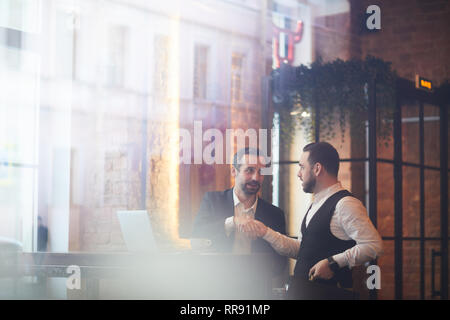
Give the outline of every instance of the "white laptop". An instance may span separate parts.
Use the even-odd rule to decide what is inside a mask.
[[[157,248],[148,214],[146,210],[137,210],[131,211],[125,210],[123,211],[117,211],[117,214],[121,228],[122,234],[129,252],[157,252]]]

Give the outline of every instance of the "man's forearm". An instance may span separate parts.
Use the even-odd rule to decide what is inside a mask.
[[[300,247],[300,243],[298,240],[290,238],[275,231],[270,228],[267,228],[267,231],[263,238],[265,240],[272,246],[275,251],[281,255],[283,255],[293,259],[297,258],[298,252]]]
[[[340,267],[347,267],[352,268],[358,266],[375,259],[380,256],[383,252],[382,243],[381,239],[379,240],[367,241],[363,243],[360,243],[349,249],[332,257],[337,262]]]

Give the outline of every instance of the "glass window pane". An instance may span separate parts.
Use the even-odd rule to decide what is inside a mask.
[[[2,164],[0,168],[0,237],[17,240],[22,243],[24,251],[33,251],[33,233],[32,228],[37,218],[35,215],[36,205],[34,201],[35,197],[35,185],[37,177],[36,172],[36,168],[32,168],[9,166]]]
[[[36,154],[37,156],[36,140],[38,124],[37,119],[39,111],[37,100],[39,96],[39,57],[35,55],[11,48],[7,48],[0,46],[0,56],[7,54],[19,58],[20,68],[10,68],[10,60],[0,59],[0,82],[3,83],[0,93],[0,161],[4,161],[12,163],[33,165],[37,163]]]
[[[382,163],[377,163],[377,184],[378,188],[377,199],[377,209],[378,213],[377,220],[377,228],[381,236],[394,236],[394,208],[395,204],[394,199],[394,172],[392,164]]]
[[[194,98],[205,99],[207,98],[207,94],[208,62],[208,52],[209,50],[207,46],[196,45],[194,55],[195,53],[194,70],[195,70],[194,77]]]
[[[403,237],[415,237],[420,236],[420,171],[418,168],[406,166],[403,166]]]
[[[393,119],[389,118],[384,120],[385,122],[390,124],[390,126],[379,126],[377,129],[377,157],[379,158],[393,160],[394,156],[394,152],[393,125]],[[379,119],[378,121],[384,121]]]
[[[383,300],[391,300],[395,298],[395,293],[394,258],[394,241],[388,240],[384,240],[383,243],[384,253],[377,261],[381,271],[381,290],[378,291],[378,299]]]
[[[418,116],[419,114],[419,108],[416,104],[414,105],[408,105],[402,106],[402,158],[404,162],[416,163],[420,163],[419,126]]]
[[[435,170],[425,170],[424,176],[425,178],[425,237],[441,237],[441,227],[440,217],[441,219],[441,207],[440,184],[440,172]]]
[[[40,26],[40,16],[39,11],[41,7],[41,0],[3,0],[0,4],[0,26],[23,31],[29,32],[33,32],[38,33]]]
[[[424,159],[425,165],[429,166],[440,167],[440,118],[439,116],[440,112],[439,107],[434,106],[430,105],[424,105]]]
[[[403,300],[415,300],[420,299],[420,241],[403,241]]]

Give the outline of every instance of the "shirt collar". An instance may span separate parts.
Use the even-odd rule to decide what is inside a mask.
[[[321,201],[322,200],[327,198],[337,192],[344,189],[339,181],[337,183],[323,190],[322,190],[316,194],[314,194],[314,198],[313,203],[316,203]]]
[[[235,207],[241,203],[241,202],[235,192],[235,188],[233,188],[233,197],[234,207]],[[257,195],[254,204],[249,208],[245,210],[253,209],[253,212],[256,212],[256,209],[258,201],[258,197]]]

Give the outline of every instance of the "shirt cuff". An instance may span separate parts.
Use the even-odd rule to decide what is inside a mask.
[[[232,216],[225,219],[225,228],[226,236],[228,237],[234,230],[235,229],[235,225],[233,220],[233,216]]]
[[[339,253],[341,254],[337,254],[332,257],[336,262],[339,266],[341,268],[348,266],[348,262],[346,258],[344,253]]]

